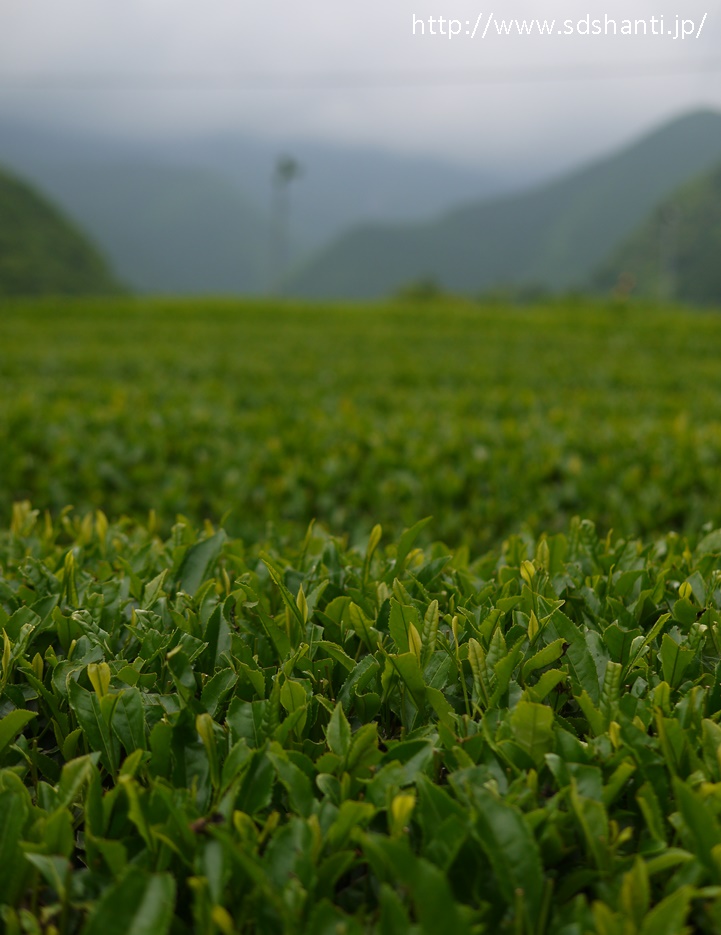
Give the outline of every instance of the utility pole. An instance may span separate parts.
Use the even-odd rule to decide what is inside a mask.
[[[658,281],[658,297],[661,302],[672,302],[676,296],[676,272],[678,245],[678,234],[679,212],[675,206],[671,205],[662,210],[659,227],[659,258]]]
[[[292,157],[285,155],[277,160],[272,177],[271,206],[271,233],[269,275],[269,294],[282,295],[284,280],[288,270],[290,251],[290,207],[289,190],[291,182],[301,175],[301,165]]]

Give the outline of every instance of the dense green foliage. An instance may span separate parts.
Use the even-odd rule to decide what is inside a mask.
[[[721,534],[718,357],[721,321],[711,314],[576,305],[518,309],[474,305],[429,297],[380,307],[319,308],[237,303],[5,302],[0,319],[0,499],[12,521],[0,523],[0,932],[15,935],[672,935],[721,930]]]
[[[623,281],[632,294],[653,298],[672,299],[694,305],[721,305],[721,166],[687,184],[660,205],[648,220],[618,249],[596,277],[595,285],[605,292]]]
[[[531,190],[475,204],[465,204],[426,223],[370,224],[355,228],[334,241],[290,280],[289,292],[305,296],[365,298],[390,294],[409,282],[431,279],[447,290],[475,295],[497,287],[539,286],[556,290],[586,287],[588,279],[609,254],[646,219],[657,203],[698,173],[711,169],[721,158],[721,114],[702,111],[679,118],[620,151]]]
[[[676,531],[697,534],[705,522],[721,525],[718,473],[721,462],[721,388],[717,379],[721,321],[717,316],[575,305],[533,309],[482,308],[444,302],[376,307],[313,308],[233,304],[121,303],[5,305],[0,320],[0,496],[5,504],[28,498],[39,508],[103,508],[109,516],[129,515],[142,520],[152,508],[166,532],[179,512],[197,523],[222,521],[229,533],[256,542],[270,530],[299,539],[312,519],[359,542],[377,520],[393,536],[425,515],[433,515],[432,536],[480,552],[527,523],[534,532],[561,530],[576,513],[625,535]]]
[[[42,198],[29,186],[5,172],[0,172],[0,296],[58,294],[78,295],[83,294],[112,294],[119,291],[103,260],[86,238],[56,209]]]
[[[208,527],[200,535],[180,521],[167,541],[130,522],[111,526],[103,513],[44,519],[19,503],[10,530],[0,534],[0,622],[4,643],[0,684],[0,909],[5,932],[158,935],[169,933],[339,934],[646,935],[717,932],[721,924],[721,687],[721,530],[708,534],[693,552],[674,534],[650,543],[597,538],[591,524],[573,521],[565,537],[514,537],[478,561],[442,546],[414,548],[422,523],[387,545],[377,527],[360,551],[313,530],[283,553],[245,546]]]

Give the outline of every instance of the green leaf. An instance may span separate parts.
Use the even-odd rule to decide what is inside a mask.
[[[545,754],[553,749],[553,712],[550,707],[540,704],[524,701],[519,701],[512,713],[510,721],[515,741],[528,755],[538,768],[543,765]]]
[[[637,766],[629,759],[620,762],[617,767],[604,785],[602,793],[602,800],[604,805],[607,809],[616,799],[626,785],[631,776],[636,772]]]
[[[390,604],[389,631],[399,654],[408,653],[411,649],[409,637],[410,626],[414,626],[418,632],[420,625],[418,611],[413,607],[401,605],[396,599],[392,597]]]
[[[136,868],[130,868],[124,877],[102,895],[83,930],[83,935],[167,935],[170,929],[174,909],[176,885],[172,875],[167,873],[151,874]]]
[[[468,659],[473,677],[473,699],[476,704],[482,704],[486,708],[489,703],[491,691],[489,681],[486,655],[481,643],[472,636],[468,642]]]
[[[31,720],[37,717],[37,713],[21,709],[12,711],[0,720],[0,754],[6,748]]]
[[[345,846],[351,832],[358,826],[364,827],[374,816],[377,810],[371,803],[346,800],[341,804],[334,822],[328,830],[327,837],[329,846],[334,849],[339,849]]]
[[[287,678],[280,690],[280,701],[284,708],[289,714],[301,707],[305,706],[308,700],[305,689],[301,683]]]
[[[445,874],[437,867],[422,858],[418,858],[411,872],[404,875],[408,881],[416,911],[421,923],[421,932],[425,935],[436,935],[444,931],[451,932],[455,935],[470,935],[470,929],[453,894]]]
[[[304,731],[307,720],[307,704],[309,700],[303,685],[296,681],[286,679],[280,691],[280,701],[289,716],[284,726],[286,734],[290,732],[290,721],[292,721],[292,728],[298,736]]]
[[[255,609],[261,622],[262,626],[275,648],[279,659],[286,659],[292,650],[291,642],[286,632],[278,626],[266,611],[259,604]]]
[[[306,621],[298,605],[297,597],[294,596],[285,584],[280,573],[273,565],[269,557],[265,557],[261,556],[263,562],[266,567],[271,578],[280,591],[282,599],[291,617],[295,619],[301,633]]]
[[[361,844],[368,860],[372,865],[381,879],[387,878],[395,882],[399,881],[412,900],[422,935],[437,935],[442,932],[457,935],[470,935],[470,928],[444,873],[428,861],[413,854],[405,839],[391,839],[375,834],[365,834],[361,839]]]
[[[249,747],[245,738],[241,738],[238,742],[233,745],[227,755],[224,762],[221,777],[221,784],[223,789],[227,789],[241,774],[253,756],[253,752]]]
[[[571,783],[570,801],[574,815],[584,837],[587,851],[599,871],[607,871],[610,865],[609,836],[609,826],[606,810],[602,802],[580,795],[577,783],[574,778]]]
[[[410,922],[407,910],[397,893],[387,883],[383,883],[380,890],[379,902],[380,910],[380,918],[379,935],[410,935]]]
[[[156,838],[151,828],[147,812],[148,799],[143,789],[131,775],[121,775],[118,780],[119,787],[123,789],[128,801],[128,815],[151,853],[154,853],[156,846]]]
[[[346,758],[351,746],[351,729],[340,702],[339,701],[336,705],[326,729],[326,739],[331,752],[342,758]]]
[[[491,686],[494,686],[495,675],[493,673],[495,666],[507,656],[507,646],[504,634],[501,628],[497,627],[493,632],[487,652],[486,665],[490,675]]]
[[[237,807],[251,816],[255,814],[268,806],[272,797],[276,774],[272,764],[265,751],[261,750],[256,752],[244,774],[237,800]]]
[[[653,787],[649,782],[645,782],[636,793],[636,799],[651,837],[661,844],[666,845],[667,841],[666,831],[664,825],[664,816],[657,796]]]
[[[555,610],[551,616],[549,626],[553,628],[558,637],[563,638],[568,645],[566,656],[577,681],[582,690],[585,690],[593,703],[598,704],[600,697],[599,681],[596,666],[584,636],[579,627],[559,610]]]
[[[428,516],[404,531],[399,540],[397,545],[395,562],[391,567],[385,579],[389,584],[394,578],[400,577],[405,567],[406,561],[419,535],[431,521],[432,517]]]
[[[382,537],[382,528],[380,524],[375,524],[370,533],[365,555],[364,568],[364,578],[366,577],[372,557],[379,544]]]
[[[654,625],[636,649],[628,664],[628,670],[632,669],[633,667],[641,658],[646,647],[650,645],[657,637],[671,616],[670,612],[660,616]]]
[[[425,836],[431,840],[437,833],[443,822],[450,818],[466,819],[466,813],[463,807],[443,788],[433,783],[426,777],[422,775],[416,780],[416,787],[419,795],[417,813]]]
[[[265,716],[268,705],[268,700],[246,702],[236,696],[231,702],[227,712],[226,720],[231,729],[234,739],[244,738],[248,743],[250,747],[256,749],[261,747],[267,736],[265,728]]]
[[[422,642],[422,662],[425,666],[435,650],[439,622],[439,608],[438,601],[434,599],[429,605],[424,616],[421,638]]]
[[[603,640],[608,648],[613,659],[625,666],[629,661],[631,646],[635,638],[642,635],[640,629],[626,629],[622,628],[616,623],[612,623],[603,631]]]
[[[674,790],[679,809],[694,845],[693,850],[715,883],[721,883],[721,868],[714,858],[713,851],[721,842],[721,828],[718,821],[713,813],[702,800],[699,795],[680,779],[673,778]]]
[[[143,592],[142,609],[151,609],[157,601],[163,592],[163,586],[169,573],[169,569],[165,568],[155,577],[144,586]]]
[[[101,699],[106,696],[109,690],[111,679],[111,673],[110,668],[105,661],[100,663],[90,663],[87,667],[87,674],[95,692]]]
[[[41,621],[37,614],[30,608],[26,606],[22,606],[9,617],[2,627],[10,640],[15,644],[20,637],[22,632],[27,628],[32,632]]]
[[[68,882],[70,878],[71,866],[66,857],[50,856],[37,853],[26,853],[26,859],[39,870],[46,883],[55,891],[61,901],[65,902]]]
[[[673,688],[678,687],[688,666],[694,661],[695,653],[691,649],[682,647],[667,634],[664,634],[659,656],[661,660],[664,680]]]
[[[28,806],[23,798],[10,790],[0,790],[0,865],[3,869],[0,875],[0,904],[13,904],[22,886],[24,872],[20,842],[28,815]]]
[[[609,661],[606,666],[600,701],[601,710],[607,722],[614,716],[617,710],[620,699],[620,690],[623,667],[620,663]]]
[[[378,630],[374,628],[366,617],[361,608],[352,601],[348,606],[348,616],[351,626],[369,652],[374,652],[377,648],[380,636]]]
[[[607,720],[599,710],[593,703],[585,689],[576,699],[588,722],[594,735],[599,737],[604,734],[607,726]]]
[[[84,785],[90,781],[96,769],[94,761],[98,758],[98,754],[89,754],[66,762],[63,766],[57,792],[58,796],[55,808],[66,808],[74,803]]]
[[[318,641],[314,643],[315,649],[324,653],[340,664],[347,672],[352,672],[356,665],[355,661],[343,651],[341,647],[334,643],[327,641]],[[351,625],[366,643],[364,636],[353,623],[353,614],[351,610]],[[355,609],[362,615],[359,607]],[[351,605],[353,609],[357,605]]]
[[[524,694],[531,700],[538,702],[543,701],[550,692],[567,679],[567,673],[561,669],[551,669],[541,675],[537,682],[531,686],[527,686]]]
[[[110,723],[111,728],[123,746],[128,755],[135,750],[146,750],[145,723],[145,715],[140,693],[136,688],[129,688],[118,692]]]
[[[522,646],[525,641],[526,637],[520,637],[513,647],[509,650],[507,654],[494,665],[495,687],[492,695],[489,703],[493,706],[499,703],[509,688],[512,676],[518,662],[522,654]]]
[[[693,604],[688,599],[684,598],[676,601],[673,606],[673,619],[688,627],[692,625],[697,619],[699,612],[699,608]]]
[[[117,766],[117,748],[109,727],[102,714],[101,703],[96,694],[83,689],[72,677],[68,682],[68,692],[70,703],[91,749],[101,753],[104,765],[111,773],[115,773]]]
[[[426,699],[442,723],[450,730],[454,730],[455,726],[454,722],[455,716],[455,711],[442,692],[436,688],[426,687]]]
[[[223,608],[220,603],[210,616],[203,632],[203,639],[207,646],[199,658],[197,665],[199,669],[209,675],[213,674],[219,663],[219,657],[230,648],[230,631],[223,614]]]
[[[386,658],[386,670],[383,678],[387,678],[386,673],[395,673],[409,692],[417,709],[422,710],[425,700],[426,688],[418,658],[415,653],[410,652],[400,655],[393,655],[389,654]]]
[[[363,935],[363,930],[357,920],[347,915],[325,898],[313,906],[307,926],[303,931],[308,935],[337,935],[341,933],[345,935]]]
[[[381,757],[378,747],[378,729],[376,723],[368,723],[361,726],[352,736],[351,747],[346,759],[346,769],[352,777],[359,771],[367,769],[376,764]]]
[[[620,906],[627,918],[631,919],[636,927],[640,927],[649,909],[650,903],[650,891],[648,875],[644,860],[636,855],[632,868],[624,874],[621,881]]]
[[[212,717],[216,717],[219,710],[238,682],[238,675],[230,668],[225,668],[216,672],[204,685],[201,695],[201,703]]]
[[[312,811],[315,800],[309,778],[304,772],[289,759],[286,753],[278,743],[272,743],[267,755],[274,767],[280,781],[288,792],[291,805],[294,810],[305,818],[309,817]]]
[[[715,529],[701,538],[696,548],[696,555],[702,555],[712,553],[721,553],[721,529]]]
[[[524,662],[522,670],[522,678],[525,680],[533,671],[551,664],[563,655],[565,640],[561,637],[545,646],[530,658]]]
[[[218,744],[216,739],[214,722],[211,716],[206,712],[202,712],[196,716],[195,722],[196,730],[206,752],[211,781],[213,788],[217,791],[220,784],[220,763],[218,751]]]
[[[509,907],[518,905],[520,893],[522,910],[525,917],[521,924],[531,931],[540,912],[544,886],[541,859],[533,833],[521,813],[513,806],[499,799],[488,789],[476,783],[477,768],[470,768],[451,776],[451,783],[461,795],[465,795],[474,805],[473,820],[478,842],[486,853],[493,869],[495,882]]]
[[[197,688],[195,673],[188,655],[177,646],[167,655],[167,665],[179,695],[187,705],[195,695]]]
[[[349,711],[353,696],[361,692],[371,683],[375,681],[380,667],[378,660],[370,654],[362,658],[345,680],[338,696],[338,701],[343,704],[345,710]]]
[[[237,666],[240,681],[246,680],[252,687],[259,700],[264,699],[266,694],[266,687],[263,673],[256,667],[240,662]]]
[[[208,576],[212,567],[219,557],[227,537],[224,531],[221,530],[208,538],[189,547],[183,558],[177,574],[178,588],[191,595],[195,594]]]
[[[683,885],[674,892],[659,902],[646,916],[641,927],[639,935],[677,935],[685,931],[684,927],[695,892],[693,887],[689,885]]]

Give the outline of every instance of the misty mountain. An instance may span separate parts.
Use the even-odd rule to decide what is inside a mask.
[[[22,180],[4,171],[0,171],[0,296],[57,294],[70,295],[90,294],[95,295],[116,293],[120,290],[100,254],[78,229],[67,220],[58,209]]]
[[[258,292],[265,288],[269,235],[266,223],[231,183],[203,170],[147,164],[108,164],[47,167],[42,173],[44,187],[94,238],[111,260],[118,277],[139,292],[187,294]]]
[[[459,200],[481,196],[513,185],[511,178],[422,158],[409,158],[375,151],[291,140],[280,143],[255,139],[239,134],[159,140],[115,139],[53,127],[6,121],[0,123],[0,158],[27,176],[59,202],[70,216],[92,233],[122,279],[138,291],[184,293],[265,291],[270,275],[271,176],[278,156],[287,152],[300,162],[302,174],[290,189],[290,257],[297,262],[307,258],[325,242],[362,218],[389,220],[425,218]]]
[[[366,221],[412,221],[426,219],[456,203],[486,197],[517,188],[528,178],[507,172],[503,167],[472,167],[419,156],[394,154],[366,148],[299,140],[277,143],[228,134],[185,140],[164,150],[164,159],[188,165],[203,166],[232,181],[242,190],[253,193],[254,201],[267,215],[270,211],[270,179],[275,162],[280,155],[290,155],[299,163],[302,173],[290,192],[292,234],[297,253],[310,253],[355,223]]]
[[[611,290],[666,301],[678,301],[694,305],[721,305],[721,164],[713,170],[695,178],[659,204],[644,222],[612,255],[602,266],[592,281],[593,286],[605,292]]]
[[[433,280],[444,289],[473,294],[500,287],[537,285],[556,290],[582,287],[605,257],[640,223],[663,197],[698,173],[708,169],[721,159],[721,114],[705,111],[680,117],[621,150],[547,184],[539,185],[525,192],[460,207],[424,224],[368,224],[352,228],[289,278],[288,291],[302,296],[367,298],[388,294],[416,280]]]

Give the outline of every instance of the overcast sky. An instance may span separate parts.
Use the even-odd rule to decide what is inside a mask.
[[[654,2],[505,0],[502,8],[459,0],[201,0],[0,0],[0,114],[63,122],[83,130],[117,133],[126,137],[238,130],[280,140],[302,137],[365,145],[483,165],[550,161],[560,167],[608,149],[687,109],[721,106],[721,0]],[[626,18],[647,20],[648,36],[583,35],[587,13],[591,20],[615,19],[619,34]],[[552,35],[499,35],[499,20],[555,19]],[[676,14],[693,22],[693,36],[675,39]]]

